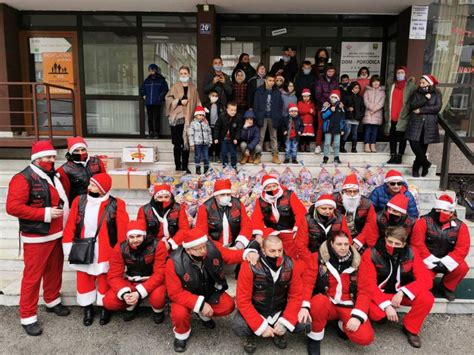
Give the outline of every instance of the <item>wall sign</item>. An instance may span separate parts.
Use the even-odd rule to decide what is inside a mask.
[[[212,31],[212,27],[211,23],[200,23],[199,29],[199,33],[202,35],[210,35]]]
[[[287,28],[280,28],[282,29],[277,29],[272,31],[272,36],[276,36],[280,35],[287,34]]]
[[[64,38],[56,37],[35,37],[29,38],[30,50],[30,54],[35,54],[51,52],[67,52],[71,48],[71,44]]]
[[[418,39],[423,40],[426,38],[426,34],[428,14],[428,6],[412,6],[409,39]]]
[[[364,66],[369,68],[371,75],[378,74],[380,76],[382,56],[382,42],[342,42],[340,69],[340,74],[347,74],[352,79],[357,78],[357,73],[360,68]]]
[[[43,82],[46,83],[53,84],[74,89],[73,57],[71,52],[63,53],[59,52],[57,53],[43,53]],[[56,88],[50,88],[50,93],[69,93],[69,91]]]

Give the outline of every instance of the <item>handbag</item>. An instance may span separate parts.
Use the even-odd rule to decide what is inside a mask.
[[[68,259],[70,264],[77,264],[81,265],[88,264],[92,264],[94,260],[94,253],[95,245],[99,231],[100,231],[102,224],[109,210],[110,202],[104,210],[100,218],[98,226],[95,234],[93,238],[80,238],[80,230],[76,232]]]

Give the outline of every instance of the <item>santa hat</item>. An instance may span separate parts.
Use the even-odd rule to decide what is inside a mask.
[[[351,175],[347,175],[343,183],[342,189],[359,189],[359,186],[357,176],[354,174],[349,174]]]
[[[438,83],[438,81],[436,77],[430,74],[426,74],[421,77],[424,79],[428,82],[430,86],[436,86]]]
[[[306,88],[304,89],[303,90],[301,95],[303,96],[307,95],[310,96],[311,94],[310,90]]]
[[[145,220],[132,220],[128,222],[127,229],[127,237],[131,235],[146,235],[146,225]]]
[[[188,230],[185,233],[184,239],[182,242],[182,247],[186,249],[194,247],[202,244],[207,242],[208,240],[208,236],[201,230],[197,228],[192,229]]]
[[[278,179],[271,175],[265,175],[262,177],[261,184],[264,189],[266,186],[270,184],[275,183],[279,185],[279,183]]]
[[[434,209],[439,209],[448,211],[452,212],[455,211],[455,207],[456,205],[453,200],[449,195],[443,194],[445,195],[441,195],[438,199],[437,198],[434,204]]]
[[[106,173],[101,173],[93,175],[90,179],[90,182],[94,183],[99,189],[103,194],[107,194],[110,190],[112,185],[112,180],[110,176]]]
[[[339,99],[337,100],[340,100],[341,96],[340,90],[336,89],[332,90],[331,90],[330,94],[330,98],[331,96],[335,96]]]
[[[216,196],[222,194],[232,193],[231,187],[232,185],[230,180],[228,179],[220,179],[222,180],[217,180],[214,185],[214,196]]]
[[[32,161],[47,156],[54,156],[58,155],[52,144],[49,140],[41,140],[33,143],[32,148],[31,162]]]
[[[194,113],[194,116],[201,115],[205,115],[206,113],[205,109],[201,106],[197,106]]]
[[[387,172],[384,179],[384,183],[388,183],[394,181],[404,181],[403,176],[399,171],[392,169]]]
[[[82,148],[86,148],[88,147],[83,137],[77,136],[79,137],[67,137],[68,151],[71,155],[75,149]]]
[[[387,207],[391,207],[391,208],[404,214],[407,214],[408,205],[409,201],[407,197],[404,194],[398,193],[390,199],[388,203],[387,202]]]
[[[159,195],[157,196],[163,196],[168,195],[166,196],[171,196],[171,186],[167,184],[155,184],[153,187],[153,196]]]
[[[315,207],[317,207],[325,205],[329,205],[333,207],[334,208],[336,208],[336,204],[332,194],[321,194],[317,199],[316,204],[315,202]]]
[[[288,110],[289,112],[294,111],[298,112],[298,106],[294,103],[290,103],[288,106]]]

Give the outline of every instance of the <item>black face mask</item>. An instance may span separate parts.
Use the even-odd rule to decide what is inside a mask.
[[[100,197],[100,193],[97,193],[89,191],[88,194],[90,196],[93,198],[98,198]]]
[[[318,211],[317,215],[318,214],[320,220],[324,223],[328,222],[329,220],[329,216],[321,215]]]
[[[272,196],[274,195],[274,190],[268,190],[270,191],[265,191],[266,194]]]
[[[273,257],[265,256],[265,261],[267,262],[268,266],[274,270],[277,270],[278,266],[277,267],[277,262],[278,258],[277,257]]]
[[[398,216],[391,214],[389,214],[389,225],[396,225],[401,221],[402,217],[403,216]]]
[[[202,262],[204,260],[204,256],[195,256],[190,254],[191,259],[192,259],[197,262]]]

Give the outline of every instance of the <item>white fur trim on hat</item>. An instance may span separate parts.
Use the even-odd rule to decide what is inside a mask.
[[[389,202],[387,203],[387,207],[391,207],[392,209],[400,212],[404,214],[407,214],[407,210],[404,209],[399,206],[396,205]]]
[[[196,111],[194,112],[194,116],[199,115],[206,115],[206,114],[205,110],[201,110],[203,111]]]
[[[161,190],[157,191],[154,195],[155,196],[170,196],[173,194],[170,191],[166,190]]]
[[[434,209],[439,209],[449,211],[455,211],[455,207],[456,205],[454,203],[452,204],[447,201],[436,199],[434,203]]]
[[[197,246],[204,243],[208,241],[208,236],[206,235],[203,236],[190,242],[183,242],[182,244],[183,248],[187,249],[190,248]]]
[[[71,155],[75,149],[82,148],[86,148],[87,150],[87,145],[85,143],[79,142],[81,143],[77,143],[72,146],[71,147],[68,151]]]
[[[427,75],[423,75],[422,78],[427,81],[430,85],[430,86],[434,86],[432,85],[434,84],[431,78]]]
[[[223,190],[218,190],[213,193],[213,196],[217,196],[221,194],[231,194],[232,192],[232,190],[230,189],[221,189]]]
[[[388,183],[394,181],[401,181],[403,182],[404,180],[402,176],[392,176],[384,179],[384,183]]]
[[[317,200],[315,204],[315,207],[318,207],[324,205],[329,205],[333,207],[334,208],[336,208],[336,204],[334,200],[327,199],[323,199],[321,200]]]
[[[127,237],[131,235],[146,235],[146,231],[137,229],[134,229],[127,232]]]
[[[359,190],[360,189],[359,185],[355,184],[346,184],[342,186],[342,189],[355,189]]]
[[[103,188],[100,183],[95,180],[94,177],[91,177],[90,180],[90,182],[93,182],[102,193],[105,194],[107,193]]]
[[[45,157],[48,156],[57,156],[57,151],[55,150],[44,150],[46,151],[41,151],[37,153],[31,155],[31,161],[33,161],[39,158]]]
[[[292,107],[288,109],[289,112],[293,111],[297,111],[298,112],[299,111],[298,107]]]
[[[278,184],[279,186],[279,181],[275,178],[270,178],[266,180],[265,181],[262,185],[263,189],[264,188],[268,185],[274,183]]]

